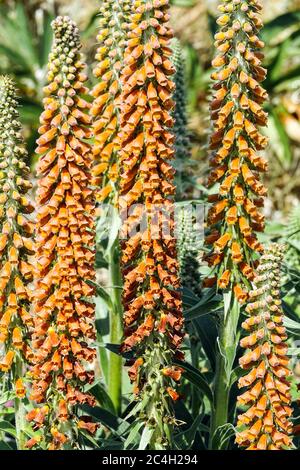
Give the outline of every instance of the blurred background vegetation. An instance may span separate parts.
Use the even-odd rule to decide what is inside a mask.
[[[266,43],[266,65],[269,69],[268,78],[265,85],[270,95],[268,110],[270,114],[269,126],[267,132],[270,138],[269,154],[270,170],[268,175],[269,197],[267,208],[268,215],[272,215],[272,220],[281,223],[298,203],[300,196],[300,0],[263,0],[265,25],[263,37]],[[21,116],[26,128],[26,136],[31,157],[34,163],[34,149],[39,115],[41,111],[42,88],[45,77],[45,68],[52,39],[50,23],[55,14],[68,14],[77,21],[82,32],[83,49],[88,65],[92,65],[95,47],[95,38],[97,27],[97,9],[101,0],[0,0],[0,73],[10,73],[14,75],[21,93]],[[186,84],[188,97],[189,124],[192,137],[192,154],[197,163],[191,166],[199,184],[203,183],[207,170],[206,145],[208,132],[210,128],[208,106],[209,101],[210,67],[213,51],[214,18],[217,12],[216,7],[219,0],[172,0],[172,20],[176,35],[183,45],[186,62]]]

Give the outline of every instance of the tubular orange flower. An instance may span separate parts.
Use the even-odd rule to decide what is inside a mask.
[[[219,278],[228,271],[232,274],[230,284],[218,282],[221,288],[233,287],[236,283],[248,287],[247,278],[241,268],[246,261],[252,269],[256,252],[261,252],[262,248],[256,239],[255,231],[263,231],[263,218],[257,210],[257,199],[266,194],[266,190],[259,180],[259,173],[266,170],[267,164],[257,153],[266,146],[267,140],[259,131],[259,127],[266,125],[267,117],[261,106],[268,95],[259,84],[265,78],[266,72],[261,65],[263,44],[257,35],[262,23],[259,14],[261,6],[258,0],[250,0],[238,2],[224,0],[218,8],[222,13],[218,20],[219,30],[215,36],[217,53],[212,65],[217,69],[211,76],[216,82],[214,86],[215,94],[211,105],[214,128],[210,144],[212,155],[209,163],[213,167],[207,184],[212,185],[218,182],[220,186],[218,198],[210,210],[207,221],[212,231],[222,223],[221,242],[225,235],[232,237],[225,243],[214,243],[213,252],[223,254],[213,271]],[[237,246],[241,247],[237,257],[236,253]],[[232,269],[234,263],[238,265],[238,269]],[[245,297],[238,295],[240,301]],[[219,207],[223,207],[220,214]]]
[[[25,391],[22,380],[23,368],[27,361],[30,354],[29,341],[29,328],[33,325],[29,310],[31,295],[27,285],[33,279],[33,268],[29,259],[34,252],[34,247],[32,239],[34,227],[27,215],[33,211],[33,207],[25,195],[32,186],[28,179],[29,170],[24,161],[26,157],[17,108],[17,95],[14,83],[9,77],[3,75],[0,79],[0,188],[1,210],[0,215],[2,231],[0,238],[0,251],[1,255],[0,270],[0,284],[1,288],[0,307],[0,371],[11,374],[10,379],[14,385],[17,396],[24,397]]]
[[[175,136],[168,130],[173,123],[169,113],[173,106],[171,96],[174,86],[169,77],[174,71],[169,58],[171,54],[169,44],[172,34],[169,25],[168,0],[156,0],[149,2],[133,1],[125,54],[125,65],[122,75],[120,153],[122,165],[120,206],[123,222],[122,235],[123,239],[122,254],[124,285],[123,303],[124,307],[125,339],[122,346],[123,351],[133,350],[136,360],[135,364],[130,370],[131,379],[135,382],[135,389],[138,394],[137,415],[150,430],[149,448],[166,448],[169,444],[169,429],[174,422],[172,401],[178,398],[172,373],[165,373],[171,369],[174,356],[178,354],[183,335],[183,323],[181,298],[176,290],[179,286],[178,273],[178,263],[176,259],[176,241],[174,237],[174,222],[172,217],[174,188],[171,167],[168,160],[174,156],[173,144]],[[139,229],[134,233],[136,225]]]
[[[283,323],[283,314],[280,298],[280,269],[283,256],[283,247],[275,244],[267,249],[261,260],[257,275],[254,281],[255,289],[250,292],[246,311],[249,315],[242,325],[249,335],[241,339],[241,346],[247,350],[240,360],[241,367],[247,370],[247,374],[239,379],[239,388],[246,387],[246,391],[238,397],[238,405],[248,408],[238,418],[238,425],[240,429],[236,437],[236,442],[250,450],[277,450],[291,448],[291,439],[289,435],[292,430],[292,424],[290,418],[292,411],[291,406],[290,384],[287,379],[291,374],[287,355],[286,332]]]
[[[83,391],[84,384],[93,382],[94,372],[86,366],[95,358],[95,350],[88,345],[95,338],[93,292],[88,281],[94,279],[94,208],[93,193],[89,187],[92,158],[90,145],[85,142],[91,136],[88,127],[90,120],[88,115],[89,105],[82,97],[88,91],[84,84],[87,78],[79,51],[80,47],[78,28],[68,17],[59,17],[52,23],[55,39],[49,58],[48,84],[44,90],[45,95],[44,102],[45,110],[41,116],[37,153],[41,155],[38,165],[38,182],[37,201],[38,205],[37,224],[36,284],[34,308],[35,326],[33,337],[34,356],[32,399],[38,403],[47,403],[48,407],[41,424],[35,420],[36,427],[45,426],[43,437],[49,449],[60,449],[66,442],[73,446],[78,418],[75,405],[83,403],[94,404],[94,399]],[[63,402],[64,420],[60,419]]]

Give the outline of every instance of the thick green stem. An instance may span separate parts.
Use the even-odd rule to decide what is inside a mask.
[[[122,307],[121,293],[122,279],[120,268],[119,240],[117,239],[111,248],[109,256],[109,278],[112,307],[110,311],[110,342],[113,344],[120,344],[122,340],[123,332],[122,316],[123,312]],[[116,412],[120,415],[121,409],[122,385],[122,357],[110,351],[109,364],[109,378],[108,389],[110,397],[115,407]]]
[[[24,450],[26,442],[26,436],[24,431],[26,424],[26,412],[22,398],[16,397],[15,400],[15,420],[16,438],[17,450]],[[21,358],[17,357],[15,364],[15,380],[23,377],[23,364]]]
[[[210,449],[220,450],[219,444],[217,439],[213,439],[216,431],[219,427],[228,423],[228,418],[229,398],[231,386],[231,374],[235,357],[238,338],[237,337],[237,328],[240,308],[237,302],[232,296],[231,292],[224,294],[224,318],[219,330],[219,347],[217,352],[216,365],[216,370],[214,386],[214,402],[211,425],[210,440]]]

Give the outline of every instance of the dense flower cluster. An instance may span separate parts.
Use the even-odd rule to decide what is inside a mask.
[[[119,148],[118,140],[119,120],[120,75],[122,66],[125,36],[125,18],[130,8],[128,0],[120,0],[116,2],[113,0],[105,0],[102,4],[100,10],[99,33],[97,38],[99,45],[96,55],[97,64],[94,70],[94,74],[98,81],[92,90],[92,94],[94,99],[91,109],[95,142],[93,146],[93,151],[95,162],[93,169],[94,183],[100,190],[97,195],[99,202],[115,201],[116,193],[116,188],[119,174],[117,152]]]
[[[180,379],[181,370],[172,365],[174,354],[178,354],[183,335],[182,329],[183,323],[181,299],[179,294],[178,263],[176,256],[176,241],[174,236],[173,197],[175,190],[173,183],[174,171],[169,161],[174,155],[174,136],[170,131],[173,121],[170,114],[174,104],[171,97],[174,85],[169,77],[175,72],[169,57],[173,53],[169,46],[172,32],[169,26],[168,0],[133,1],[122,75],[120,153],[122,169],[120,185],[121,195],[119,201],[123,222],[122,233],[122,261],[124,281],[123,303],[124,307],[125,338],[122,351],[134,351],[135,361],[129,372],[139,398],[137,408],[139,415],[152,429],[151,445],[155,448],[162,448],[168,445],[169,434],[168,425],[174,422],[171,402],[179,397],[173,385]]]
[[[87,79],[79,52],[80,46],[78,28],[68,17],[59,17],[52,23],[55,39],[49,58],[48,84],[45,88],[44,111],[41,115],[37,153],[41,156],[38,163],[37,218],[37,229],[36,278],[34,312],[35,326],[33,338],[34,358],[32,400],[45,405],[30,412],[28,418],[38,427],[45,424],[44,437],[49,449],[57,449],[72,442],[74,432],[78,432],[77,427],[93,431],[96,426],[78,417],[76,405],[84,403],[94,404],[93,398],[83,391],[84,384],[93,382],[94,373],[88,365],[95,359],[95,350],[88,344],[95,338],[94,319],[93,289],[87,281],[94,279],[94,207],[93,194],[89,186],[91,177],[90,172],[92,161],[91,149],[87,141],[91,136],[89,110],[90,106],[83,97],[88,91],[84,84]]]
[[[249,450],[277,450],[290,448],[291,442],[289,435],[292,430],[292,424],[290,418],[292,412],[291,405],[290,385],[288,378],[291,374],[289,367],[289,360],[287,356],[286,331],[283,325],[283,314],[280,298],[280,270],[283,257],[283,247],[274,243],[262,257],[254,283],[255,287],[250,293],[250,298],[245,311],[250,315],[242,325],[248,334],[241,342],[241,346],[246,350],[240,361],[241,367],[247,370],[247,374],[239,379],[239,388],[247,387],[246,391],[238,397],[238,405],[248,408],[244,413],[238,416],[238,428],[241,427],[241,431],[237,433],[236,441],[241,446],[245,446]]]
[[[263,206],[263,198],[267,191],[259,179],[259,173],[267,170],[267,162],[257,153],[266,147],[267,139],[259,132],[259,127],[266,125],[267,116],[261,107],[268,95],[259,84],[265,79],[266,71],[261,65],[263,57],[261,49],[264,45],[257,35],[262,25],[259,13],[262,8],[258,0],[236,1],[224,1],[219,8],[222,14],[217,21],[220,27],[215,36],[218,54],[213,61],[213,66],[217,69],[211,76],[216,82],[214,86],[215,93],[211,106],[214,129],[210,142],[211,155],[210,164],[212,168],[208,181],[210,186],[218,183],[218,192],[208,198],[213,204],[208,213],[208,222],[210,233],[207,242],[212,248],[206,259],[222,289],[233,286],[235,295],[240,302],[246,301],[247,295],[244,289],[254,277],[255,253],[264,251],[254,232],[264,231],[264,217],[257,208]]]
[[[32,324],[31,316],[29,311],[31,295],[28,285],[33,277],[33,267],[30,261],[30,257],[34,252],[33,236],[34,226],[27,214],[33,213],[33,207],[26,195],[28,191],[32,186],[28,179],[29,169],[26,165],[25,161],[27,154],[23,146],[23,141],[17,108],[18,104],[15,86],[12,80],[6,76],[1,76],[0,81],[0,222],[1,226],[0,245],[1,260],[0,265],[0,371],[6,373],[12,372],[11,379],[14,383],[16,394],[22,399],[25,395],[25,388],[22,377],[22,369],[24,364],[31,356],[28,331]]]

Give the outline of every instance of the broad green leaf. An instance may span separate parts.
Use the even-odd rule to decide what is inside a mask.
[[[132,444],[138,444],[139,439],[136,439],[139,437],[139,433],[140,429],[144,426],[144,423],[141,421],[135,421],[131,426],[131,428],[127,438],[124,444],[124,448],[126,449]]]
[[[41,38],[40,36],[39,49],[39,59],[40,67],[44,67],[47,63],[48,61],[48,57],[51,49],[53,38],[53,33],[51,25],[52,21],[55,17],[45,11],[43,11],[43,33]]]
[[[179,433],[174,437],[176,445],[177,445],[178,449],[185,449],[189,450],[193,444],[195,437],[197,431],[201,431],[207,433],[209,433],[209,427],[205,426],[206,425],[202,424],[203,417],[202,415],[198,415],[195,419],[193,423],[188,429],[183,431]]]
[[[186,362],[175,360],[174,363],[184,369],[184,377],[196,386],[198,387],[209,400],[212,404],[213,399],[213,395],[210,386],[204,377],[203,374],[201,374],[199,370],[194,367]]]
[[[300,11],[294,11],[279,16],[265,24],[265,25],[262,31],[262,37],[264,41],[268,44],[272,43],[273,44],[280,40],[280,34],[287,31],[288,29],[289,34],[296,30],[300,28]]]
[[[0,421],[0,431],[2,431],[13,436],[14,437],[16,437],[16,432],[15,428],[10,422],[3,420],[4,421]]]
[[[85,281],[91,286],[94,287],[96,294],[97,295],[102,299],[103,299],[109,308],[112,308],[112,304],[110,296],[103,287],[93,281],[89,280]]]
[[[96,398],[100,406],[115,415],[115,411],[114,406],[111,399],[105,389],[101,382],[99,382],[91,385],[86,388],[86,390],[90,393]]]
[[[80,406],[80,409],[82,409],[84,413],[88,414],[88,415],[93,417],[98,421],[109,428],[114,431],[117,431],[119,424],[119,422],[117,416],[105,409],[101,407],[92,407],[88,405],[85,404]]]
[[[297,322],[287,317],[284,317],[284,325],[289,332],[296,336],[300,336],[300,322]]]
[[[11,446],[6,442],[4,441],[0,441],[0,451],[2,451],[13,450]]]
[[[214,300],[207,302],[201,300],[201,301],[192,307],[191,306],[188,310],[184,311],[184,316],[186,321],[191,321],[196,319],[200,316],[211,314],[219,310],[222,305],[221,301],[215,300]]]
[[[278,111],[274,108],[270,110],[268,127],[265,131],[269,138],[269,142],[272,149],[278,160],[284,168],[288,168],[292,161],[293,157],[290,146],[290,142],[287,134],[282,123],[281,122],[278,115]]]
[[[215,369],[216,363],[216,344],[218,332],[215,320],[209,315],[203,315],[193,320],[193,324],[198,336],[199,336],[203,349],[206,355],[208,360],[209,360],[212,371],[216,370]]]
[[[141,436],[141,440],[140,441],[138,450],[145,450],[149,444],[153,435],[154,431],[154,429],[147,426],[145,426]]]

